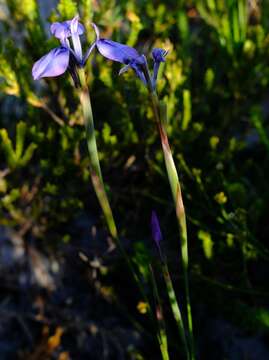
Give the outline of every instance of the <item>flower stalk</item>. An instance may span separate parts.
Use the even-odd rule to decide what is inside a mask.
[[[110,233],[114,241],[118,236],[117,229],[109,202],[105,189],[102,176],[99,159],[97,147],[95,134],[93,117],[90,96],[87,84],[84,68],[79,68],[77,71],[80,84],[79,90],[79,95],[84,117],[85,126],[87,143],[89,153],[90,163],[90,174],[93,186],[97,196],[99,202],[105,217],[106,222]]]
[[[119,72],[120,75],[129,69],[133,70],[138,78],[147,86],[152,106],[154,117],[160,137],[165,161],[166,168],[173,197],[178,222],[181,241],[181,252],[187,309],[187,319],[190,342],[190,359],[195,360],[191,307],[190,301],[188,275],[188,242],[187,235],[186,218],[181,191],[181,189],[168,138],[165,126],[166,118],[166,111],[161,107],[156,90],[156,85],[160,64],[164,61],[168,51],[158,48],[153,49],[152,54],[154,65],[153,74],[151,77],[145,55],[141,55],[133,48],[120,43],[105,39],[101,39],[97,26],[93,24],[96,34],[96,46],[101,55],[110,60],[118,62],[125,66]]]

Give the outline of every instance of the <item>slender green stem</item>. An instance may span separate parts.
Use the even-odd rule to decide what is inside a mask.
[[[139,278],[119,238],[118,233],[110,205],[104,185],[100,165],[95,134],[93,117],[90,96],[87,84],[85,72],[83,68],[77,70],[80,83],[79,94],[83,111],[86,133],[87,142],[90,160],[90,173],[93,186],[104,215],[110,233],[115,243],[121,252],[126,262],[130,272],[135,280],[142,296],[149,306],[150,316],[153,321],[154,317],[150,305],[150,303]]]
[[[82,106],[85,124],[87,142],[90,160],[90,172],[93,186],[95,190],[98,200],[103,211],[108,228],[113,239],[115,239],[118,237],[117,230],[111,209],[104,186],[98,155],[95,133],[94,128],[94,124],[91,103],[88,87],[87,85],[85,73],[83,68],[78,69],[78,74],[80,82],[81,87],[79,89],[80,100]]]

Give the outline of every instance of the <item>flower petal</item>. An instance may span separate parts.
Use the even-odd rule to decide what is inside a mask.
[[[59,47],[52,50],[47,54],[45,55],[35,63],[32,69],[32,75],[35,80],[45,77],[54,77],[63,74],[66,70],[69,64],[69,57],[70,53],[68,49],[64,47]]]
[[[70,27],[67,23],[68,22],[64,22],[58,23],[60,22],[56,22],[51,25],[50,30],[52,34],[53,35],[57,38],[61,40],[70,36],[71,36],[71,32]]]
[[[120,43],[105,39],[100,39],[95,42],[99,51],[102,55],[110,60],[119,62],[124,64],[128,64],[131,60],[133,60],[138,57],[139,57],[139,53],[133,48],[126,45],[120,44]]]
[[[71,33],[76,34],[78,33],[79,16],[78,15],[76,16],[72,19],[70,23],[70,27]]]
[[[65,21],[66,22],[56,22],[51,25],[50,30],[52,34],[53,35],[57,38],[61,40],[71,36],[71,24],[76,18],[78,19],[77,15],[74,19]],[[77,19],[76,30],[77,35],[81,35],[84,33],[85,29],[83,25],[78,22],[78,20]]]
[[[85,30],[84,26],[80,23],[78,22],[79,18],[78,14],[77,16],[76,16],[71,20],[66,21],[66,22],[69,27],[71,32],[71,27],[72,21],[74,24],[77,20],[77,22],[75,30],[78,35],[82,35],[85,31]]]
[[[79,32],[78,28],[79,22],[78,24],[79,17],[77,14],[72,20],[70,24],[70,28],[71,32],[73,45],[75,54],[79,63],[83,62],[82,61],[82,49],[80,40],[78,32]]]

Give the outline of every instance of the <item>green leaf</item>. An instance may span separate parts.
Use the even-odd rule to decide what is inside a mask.
[[[37,0],[10,0],[6,2],[12,17],[19,21],[26,19],[33,21],[37,19],[39,15],[38,9],[38,5]]]

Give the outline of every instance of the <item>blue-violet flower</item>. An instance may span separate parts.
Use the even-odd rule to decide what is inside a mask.
[[[69,69],[72,75],[74,65],[78,66],[82,66],[84,65],[83,61],[81,45],[79,36],[84,33],[84,26],[78,22],[80,16],[76,16],[72,19],[61,23],[57,22],[52,24],[50,29],[52,34],[53,35],[60,40],[61,44],[59,47],[52,49],[49,53],[45,55],[35,63],[32,69],[32,73],[34,80],[37,80],[44,77],[53,77],[61,75],[68,69]],[[70,45],[69,39],[71,36],[73,47],[73,49]]]
[[[92,24],[96,33],[96,40],[94,44],[97,48],[100,53],[106,58],[113,61],[119,62],[125,65],[119,72],[120,75],[125,72],[130,68],[134,70],[137,76],[141,79],[143,83],[147,85],[147,76],[144,72],[148,71],[148,66],[147,61],[145,56],[138,53],[137,50],[131,47],[111,40],[100,38],[99,29],[95,24]],[[162,49],[153,49],[154,71],[153,78],[152,76],[149,80],[153,89],[155,89],[158,71],[160,62],[164,62],[167,51]]]
[[[99,28],[93,23],[92,24],[96,34],[96,40],[94,44],[97,48],[100,53],[107,59],[121,63],[125,65],[120,71],[119,74],[126,72],[129,68],[133,69],[138,77],[146,84],[146,81],[143,70],[143,65],[146,65],[146,60],[144,56],[139,54],[136,49],[131,47],[111,40],[100,38]]]

